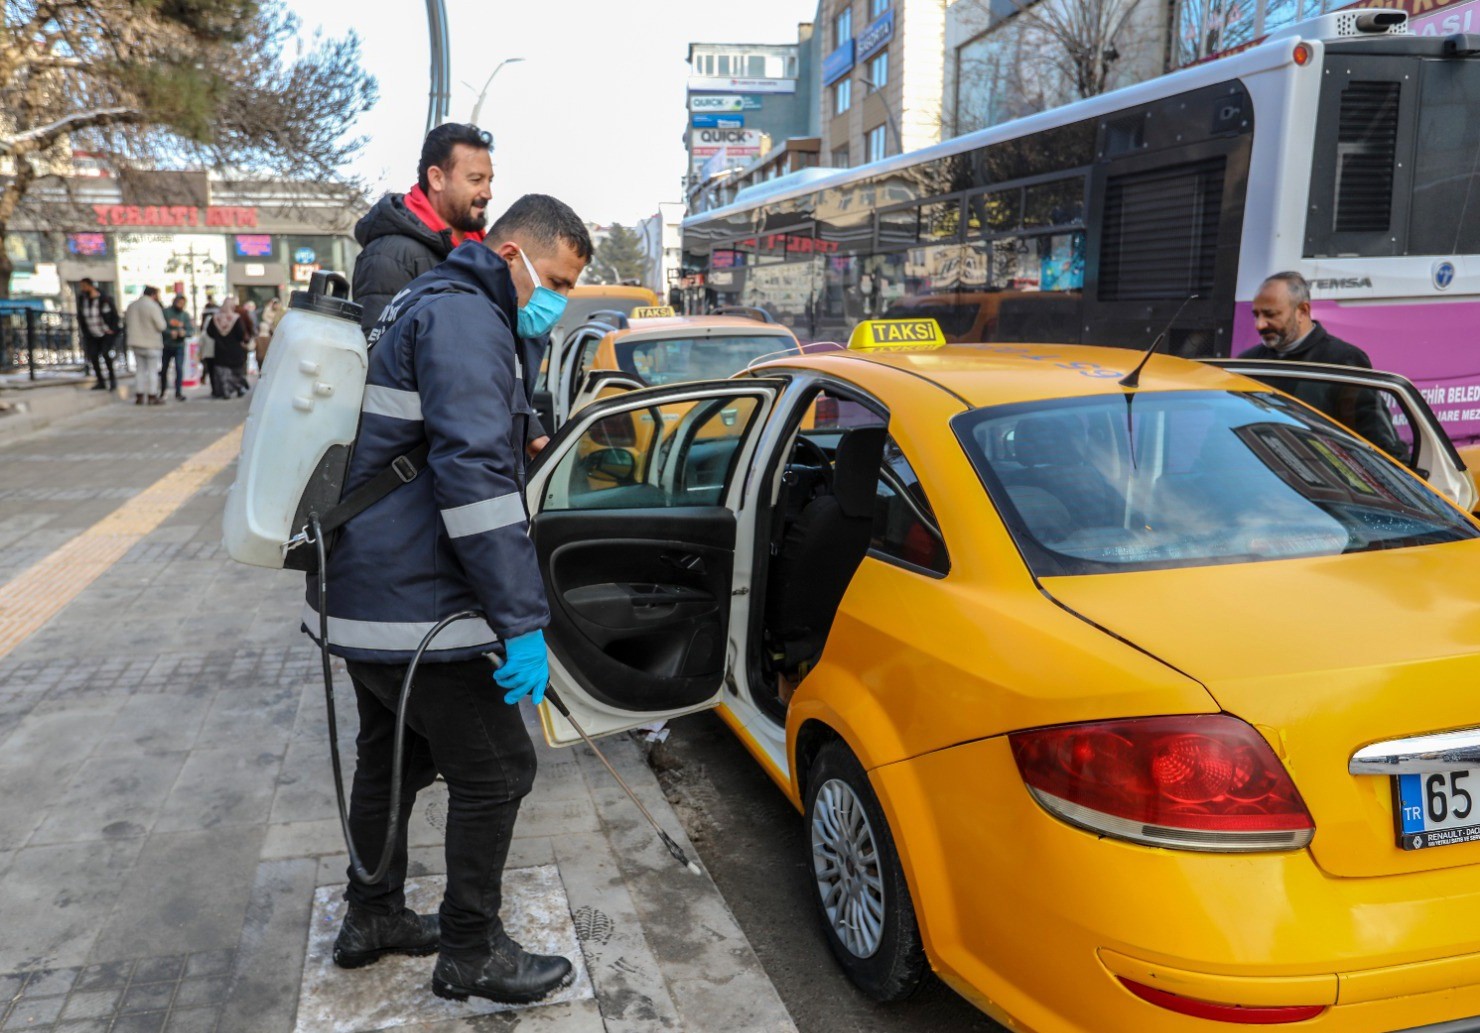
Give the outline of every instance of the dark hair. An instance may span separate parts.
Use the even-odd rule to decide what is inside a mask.
[[[79,285],[95,286],[94,281],[89,277],[84,277],[79,281]]]
[[[540,194],[526,194],[514,202],[507,211],[496,220],[486,235],[488,243],[496,246],[521,231],[534,246],[553,251],[561,240],[566,243],[582,261],[589,261],[593,251],[591,239],[585,225],[569,206],[555,198]]]
[[[151,286],[146,286],[142,288],[142,294],[155,298],[157,298],[159,293],[158,288]]]
[[[428,169],[434,165],[446,171],[449,167],[454,147],[460,144],[489,150],[492,146],[492,135],[474,125],[448,122],[438,126],[428,133],[423,143],[418,169],[417,183],[424,193],[429,189]]]
[[[1282,282],[1286,285],[1291,301],[1297,306],[1303,303],[1308,303],[1311,299],[1310,285],[1304,276],[1298,272],[1292,271],[1284,271],[1270,275],[1262,283]]]

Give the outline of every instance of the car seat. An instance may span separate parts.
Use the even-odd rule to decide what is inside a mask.
[[[1018,422],[1013,435],[1014,457],[1021,468],[1003,476],[1004,483],[1015,502],[1025,494],[1012,489],[1031,488],[1047,494],[1048,499],[1035,495],[1037,503],[1033,508],[1041,513],[1053,512],[1055,525],[1062,524],[1059,513],[1066,514],[1069,527],[1054,526],[1054,537],[1062,537],[1071,531],[1095,527],[1119,526],[1121,499],[1100,471],[1088,461],[1088,441],[1086,431],[1078,419],[1072,416],[1040,415],[1025,417]],[[1030,513],[1024,511],[1022,516],[1032,524]]]
[[[780,548],[771,565],[765,613],[766,640],[773,670],[793,671],[819,656],[844,592],[869,548],[873,523],[873,505],[886,435],[884,426],[849,429],[840,438],[835,455],[831,492],[812,498],[786,530]]]

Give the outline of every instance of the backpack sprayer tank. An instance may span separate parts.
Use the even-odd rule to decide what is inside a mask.
[[[288,543],[304,529],[310,510],[324,513],[339,501],[350,452],[357,433],[367,374],[367,349],[360,327],[361,306],[348,301],[349,284],[340,273],[315,272],[308,290],[292,292],[287,312],[276,327],[259,383],[254,392],[245,426],[237,472],[225,506],[222,537],[229,555],[236,561],[269,568],[311,569],[313,549],[288,549]]]

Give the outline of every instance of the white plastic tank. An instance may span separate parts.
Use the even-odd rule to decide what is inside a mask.
[[[338,501],[349,453],[357,433],[366,380],[367,347],[359,325],[361,307],[348,300],[349,284],[339,273],[315,272],[308,291],[294,291],[273,335],[260,380],[253,393],[235,480],[228,495],[223,522],[223,543],[233,560],[262,567],[303,569],[311,549],[295,548],[292,561],[285,561],[285,544],[301,531],[310,507],[322,513]]]

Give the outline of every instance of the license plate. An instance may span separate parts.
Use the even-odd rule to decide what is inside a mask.
[[[1398,814],[1399,844],[1406,851],[1480,841],[1480,769],[1466,768],[1434,773],[1400,775],[1395,777]]]

